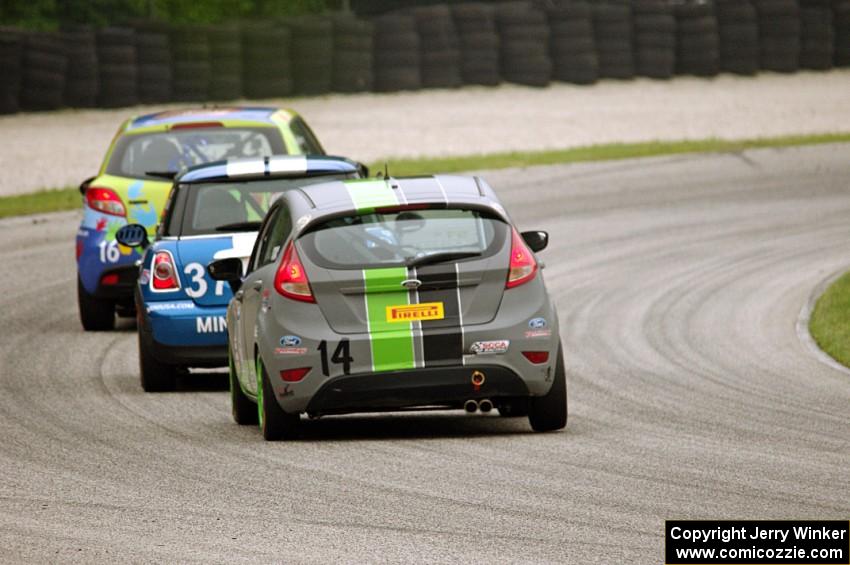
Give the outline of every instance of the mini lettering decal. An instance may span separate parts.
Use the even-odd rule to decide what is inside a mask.
[[[551,336],[551,330],[546,329],[542,330],[530,330],[525,332],[525,338],[542,338]]]
[[[442,302],[428,302],[430,303],[390,306],[386,306],[386,321],[389,323],[400,323],[417,321],[440,320],[444,318],[444,306]]]
[[[203,333],[221,333],[227,331],[227,322],[225,316],[200,316],[196,318],[196,332],[200,334]]]

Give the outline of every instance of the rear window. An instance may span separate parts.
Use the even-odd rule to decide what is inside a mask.
[[[260,223],[273,202],[286,190],[321,182],[351,178],[349,175],[336,174],[302,178],[259,180],[241,182],[233,182],[190,184],[181,185],[178,190],[185,194],[184,212],[180,218],[170,218],[172,223],[166,232],[171,235],[198,235],[244,231],[258,231]]]
[[[107,166],[106,173],[114,175],[137,178],[157,178],[151,172],[181,172],[193,166],[221,160],[245,157],[269,156],[286,153],[279,131],[274,128],[217,128],[177,129],[161,132],[125,135],[118,141]]]
[[[501,220],[478,210],[460,209],[424,209],[348,216],[332,219],[302,235],[299,241],[311,261],[322,267],[336,269],[356,269],[378,266],[410,266],[431,260],[459,260],[490,256],[502,247],[508,226]]]

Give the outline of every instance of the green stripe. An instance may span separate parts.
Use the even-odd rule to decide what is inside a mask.
[[[395,268],[371,269],[364,271],[364,277],[366,293],[366,307],[369,326],[373,371],[389,371],[415,368],[412,323],[387,323],[386,318],[386,307],[408,304],[408,292],[401,286],[401,282],[407,278],[407,269],[403,267]]]
[[[379,207],[392,206],[400,204],[394,191],[385,180],[364,179],[354,180],[346,181],[345,185],[357,211],[363,213],[368,213]]]

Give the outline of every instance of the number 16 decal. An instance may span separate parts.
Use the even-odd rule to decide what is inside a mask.
[[[342,339],[339,343],[330,358],[330,362],[337,365],[342,364],[343,374],[347,375],[350,374],[350,370],[353,359],[350,354],[350,344],[348,339]],[[330,376],[327,341],[322,340],[317,348],[321,354],[322,373],[326,376]]]

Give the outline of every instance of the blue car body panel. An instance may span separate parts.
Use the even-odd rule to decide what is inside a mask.
[[[247,256],[256,237],[256,232],[208,237],[190,237],[179,239],[165,239],[154,242],[145,254],[139,284],[143,313],[149,322],[154,340],[164,345],[175,346],[226,346],[226,307],[232,297],[230,286],[226,283],[213,280],[206,271],[206,265],[223,254],[227,256]],[[169,251],[173,257],[181,288],[171,291],[156,291],[151,286],[153,256],[160,251]]]

